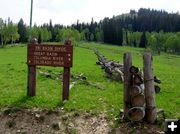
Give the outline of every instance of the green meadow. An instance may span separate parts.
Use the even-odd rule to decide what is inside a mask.
[[[76,84],[70,91],[70,97],[69,101],[62,102],[62,82],[58,80],[47,78],[39,74],[37,68],[37,74],[36,97],[27,97],[27,66],[26,62],[27,54],[27,49],[26,44],[22,44],[17,46],[11,47],[0,48],[0,107],[2,108],[12,106],[32,108],[32,107],[36,107],[52,109],[58,107],[62,107],[68,111],[80,111],[91,112],[96,114],[105,113],[109,118],[114,118],[118,116],[120,111],[123,107],[123,83],[115,81],[109,79],[104,76],[104,70],[102,70],[100,66],[96,65],[97,58],[92,49],[96,48],[104,55],[109,59],[112,59],[123,63],[123,54],[126,52],[132,52],[133,56],[133,64],[141,68],[143,63],[142,57],[143,49],[128,47],[124,47],[108,45],[104,44],[92,43],[80,43],[79,45],[74,47],[73,66],[71,69],[71,75],[78,75],[82,74],[87,77],[87,81],[98,85],[104,88],[104,90],[98,89],[95,87],[80,83]],[[162,82],[160,85],[161,89],[160,93],[156,94],[156,103],[158,108],[164,109],[166,118],[180,118],[180,56],[163,53],[160,55],[153,55],[153,64],[154,74],[160,78]],[[40,69],[50,72],[59,73],[63,73],[63,68],[56,67],[40,67]]]

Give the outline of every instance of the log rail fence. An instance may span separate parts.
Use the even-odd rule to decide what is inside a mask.
[[[120,111],[123,112],[123,119],[133,121],[146,121],[150,123],[154,123],[156,119],[157,113],[155,101],[155,93],[159,93],[160,91],[160,87],[156,84],[158,84],[162,83],[160,79],[153,75],[152,58],[152,57],[151,53],[147,52],[146,51],[143,55],[143,64],[144,68],[141,70],[140,68],[133,66],[132,61],[132,53],[128,52],[129,53],[124,53],[123,62],[123,64],[119,62],[117,62],[113,60],[109,60],[96,49],[94,49],[94,52],[99,60],[95,63],[98,65],[101,65],[101,67],[105,72],[105,76],[112,79],[123,82],[124,84],[123,105],[124,103],[123,110]]]

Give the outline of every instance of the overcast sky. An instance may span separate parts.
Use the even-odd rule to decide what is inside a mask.
[[[90,22],[92,17],[93,17],[95,21],[99,21],[105,17],[111,17],[114,15],[119,15],[123,13],[127,13],[132,9],[138,10],[138,9],[142,7],[145,8],[151,8],[160,10],[163,9],[169,12],[180,12],[180,0],[34,0],[33,20],[33,24],[35,23],[39,25],[44,23],[48,23],[51,18],[53,23],[53,24],[58,23],[66,25],[69,25],[76,22],[78,20],[81,22]],[[6,19],[6,21],[9,16],[13,22],[18,22],[22,17],[25,22],[25,23],[29,25],[30,7],[30,1],[32,0],[0,0],[0,18]]]

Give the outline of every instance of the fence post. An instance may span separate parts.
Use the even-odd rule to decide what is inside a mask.
[[[146,118],[147,122],[152,123],[154,123],[155,122],[157,113],[156,113],[155,96],[154,84],[154,80],[152,64],[152,58],[151,53],[144,53],[143,57],[144,69],[143,68],[144,73],[144,77],[145,91],[146,107]]]
[[[124,119],[127,119],[128,117],[128,112],[131,107],[130,98],[130,90],[132,82],[131,77],[130,69],[132,65],[132,54],[130,53],[125,53],[123,58],[124,66]]]

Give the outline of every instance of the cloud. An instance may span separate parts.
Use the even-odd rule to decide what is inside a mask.
[[[168,11],[169,12],[175,12],[180,11],[179,4],[180,6],[180,0],[170,0],[172,1],[166,0],[121,0],[34,0],[34,2],[33,23],[37,23],[39,26],[39,24],[48,23],[51,18],[54,24],[59,23],[66,25],[69,25],[76,22],[78,20],[81,22],[90,22],[92,17],[93,17],[95,21],[99,21],[105,17],[111,17],[114,15],[120,15],[120,14],[129,12],[130,9],[134,9],[137,10],[142,7],[147,8],[152,8],[160,10],[163,9]],[[0,15],[3,19],[7,19],[9,16],[14,22],[18,22],[20,18],[23,18],[26,23],[29,24],[30,8],[30,0],[0,0]]]

